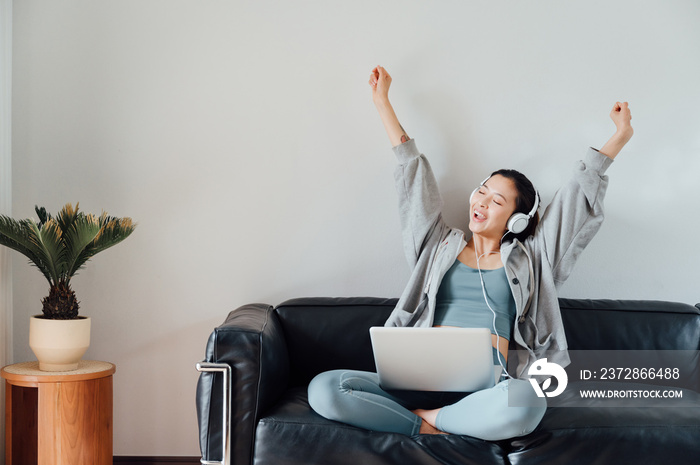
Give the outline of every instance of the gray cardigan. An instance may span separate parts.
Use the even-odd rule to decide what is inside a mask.
[[[540,358],[547,357],[549,361],[565,366],[570,363],[565,335],[558,302],[557,290],[568,277],[578,256],[597,232],[603,220],[603,200],[608,181],[604,173],[613,160],[589,147],[584,161],[577,162],[573,175],[558,191],[544,213],[534,235],[521,242],[516,239],[505,241],[501,247],[501,256],[517,308],[517,319],[511,344],[518,349],[517,366],[514,377],[525,378],[530,365]],[[466,244],[464,232],[446,225],[442,217],[443,203],[434,174],[426,157],[420,153],[413,139],[393,148],[400,164],[395,171],[395,180],[398,193],[404,252],[413,270],[408,283],[397,304],[385,325],[430,327],[433,323],[436,295],[442,279]]]

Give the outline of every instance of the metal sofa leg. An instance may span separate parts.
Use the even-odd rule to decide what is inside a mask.
[[[212,373],[219,372],[223,373],[223,390],[222,413],[222,446],[223,456],[220,461],[212,461],[201,459],[201,465],[230,465],[230,441],[231,413],[231,381],[232,373],[231,368],[228,364],[222,363],[214,363],[202,361],[196,364],[197,371],[202,372],[208,372]]]

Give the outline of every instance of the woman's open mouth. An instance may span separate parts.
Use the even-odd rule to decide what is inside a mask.
[[[474,210],[474,212],[472,216],[472,219],[477,222],[482,222],[486,220],[487,218],[485,215],[477,210]]]

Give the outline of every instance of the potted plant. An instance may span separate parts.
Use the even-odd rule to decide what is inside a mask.
[[[130,235],[136,226],[130,218],[114,218],[103,212],[101,216],[79,212],[78,205],[66,204],[54,218],[42,207],[35,207],[39,222],[32,219],[16,220],[0,214],[0,244],[22,253],[29,259],[30,263],[38,268],[50,284],[49,294],[42,301],[43,306],[41,315],[32,316],[30,322],[30,346],[39,361],[40,371],[68,371],[77,369],[79,361],[89,346],[90,338],[90,318],[78,315],[79,303],[69,281],[85,264],[94,255],[120,242]]]

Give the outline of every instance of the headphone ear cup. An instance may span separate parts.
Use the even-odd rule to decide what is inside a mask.
[[[478,187],[474,189],[470,195],[469,202],[470,206],[471,205],[474,195],[476,194],[479,188],[480,187]]]
[[[519,234],[523,232],[527,228],[530,218],[527,214],[521,213],[514,213],[509,219],[507,223],[507,227],[510,232],[514,234]]]

